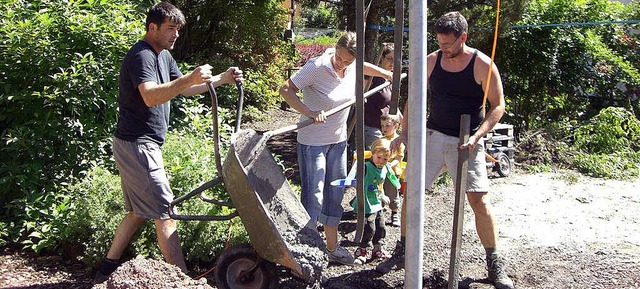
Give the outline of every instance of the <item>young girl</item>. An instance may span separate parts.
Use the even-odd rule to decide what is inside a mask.
[[[371,259],[381,258],[385,259],[390,257],[389,253],[382,248],[383,240],[386,234],[385,222],[383,214],[383,201],[386,197],[384,193],[383,186],[387,178],[396,188],[400,188],[400,184],[388,162],[391,154],[389,146],[390,142],[386,139],[376,139],[371,146],[372,157],[365,162],[365,216],[366,222],[361,242],[354,253],[355,263],[362,264],[366,262],[367,258],[367,249],[373,242],[373,249]],[[357,209],[357,200],[354,200],[353,207]]]

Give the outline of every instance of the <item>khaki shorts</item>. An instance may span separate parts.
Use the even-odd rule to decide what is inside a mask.
[[[140,143],[125,141],[121,139],[114,137],[113,144],[113,150],[114,156],[121,178],[121,185],[123,192],[125,204],[125,208],[129,211],[133,211],[136,216],[148,219],[169,219],[168,211],[169,205],[173,200],[173,194],[170,188],[168,179],[164,167],[161,150],[158,144],[151,142]]]
[[[447,169],[455,184],[457,173],[459,138],[446,135],[437,131],[431,129],[427,129],[426,138],[426,157],[425,180],[426,188],[430,189],[440,174],[441,174]],[[486,165],[484,141],[479,141],[474,150],[469,157],[468,162],[467,192],[476,192],[483,193],[488,192],[489,187],[489,183]]]

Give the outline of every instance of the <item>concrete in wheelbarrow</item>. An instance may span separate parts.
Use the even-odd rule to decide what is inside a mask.
[[[326,255],[324,253],[324,242],[314,226],[307,226],[310,218],[284,175],[282,170],[275,160],[266,146],[266,139],[252,130],[242,130],[232,136],[232,143],[223,165],[223,173],[225,185],[249,235],[252,245],[261,257],[274,263],[280,264],[291,269],[293,273],[308,283],[314,283],[320,281],[321,274],[327,263]]]

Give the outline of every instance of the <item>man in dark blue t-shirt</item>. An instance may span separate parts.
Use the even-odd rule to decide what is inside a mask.
[[[185,18],[181,11],[170,3],[162,2],[151,7],[147,15],[145,36],[132,47],[124,58],[120,69],[119,88],[119,116],[113,143],[113,153],[120,174],[126,209],[128,213],[117,228],[113,242],[105,259],[94,280],[98,283],[104,281],[119,265],[120,257],[138,228],[148,219],[154,220],[159,247],[166,261],[177,266],[183,271],[187,271],[178,235],[175,220],[169,219],[168,208],[173,196],[164,168],[162,154],[160,149],[165,140],[169,120],[170,100],[180,94],[190,96],[207,91],[207,82],[211,82],[214,86],[242,81],[242,71],[236,67],[231,67],[224,72],[217,75],[212,75],[212,67],[206,64],[185,75],[181,73],[175,61],[169,52],[173,48],[181,27],[185,24]]]

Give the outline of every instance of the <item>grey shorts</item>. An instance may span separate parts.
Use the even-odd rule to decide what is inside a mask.
[[[164,167],[161,150],[158,144],[151,142],[140,143],[125,141],[121,139],[114,137],[113,142],[113,153],[121,178],[121,185],[123,192],[126,210],[134,212],[137,217],[152,219],[169,219],[168,211],[170,202],[173,201],[173,194],[170,188],[168,179]]]
[[[425,180],[427,188],[429,190],[440,174],[447,170],[455,183],[457,175],[458,147],[459,138],[446,135],[437,131],[431,129],[427,129],[426,138],[426,159]],[[489,188],[489,183],[485,155],[485,147],[483,141],[479,141],[474,150],[469,157],[468,162],[467,192],[488,192]]]

